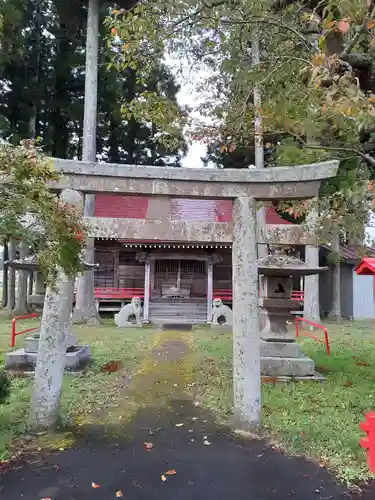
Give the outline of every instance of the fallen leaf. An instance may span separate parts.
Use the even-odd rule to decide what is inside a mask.
[[[116,498],[122,498],[123,496],[123,494],[122,490],[120,490],[116,492]]]
[[[161,478],[162,482],[165,482],[167,479],[165,475],[161,475]]]
[[[353,363],[357,366],[362,366],[366,367],[370,366],[370,364],[366,362],[355,362],[357,363]]]
[[[177,427],[181,427],[185,424],[183,423],[179,423],[174,425]]]
[[[165,472],[165,475],[168,476],[176,475],[176,470],[169,470]]]
[[[119,371],[121,368],[121,361],[117,360],[113,360],[115,361],[110,361],[101,367],[100,370],[103,373],[113,373]]]
[[[101,488],[100,487],[100,485],[99,485],[94,482],[92,482],[92,485],[91,485],[93,489]]]
[[[144,442],[144,447],[145,445],[146,450],[150,450],[153,449],[154,446],[153,443],[149,442]]]
[[[350,28],[350,25],[347,19],[341,19],[337,24],[338,29],[343,33],[347,33]]]

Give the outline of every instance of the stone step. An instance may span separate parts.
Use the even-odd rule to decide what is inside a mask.
[[[154,303],[170,305],[183,304],[206,304],[208,299],[204,298],[195,298],[179,299],[167,300],[169,299],[155,298],[151,297],[150,302],[150,303]]]
[[[158,312],[153,314],[151,312],[149,315],[150,319],[152,319],[156,317],[161,318],[159,317],[168,318],[199,318],[206,319],[206,314],[188,313],[180,313],[176,314],[176,313],[173,314],[163,313]]]
[[[172,324],[192,324],[196,325],[201,324],[205,324],[205,318],[193,318],[191,317],[187,318],[182,318],[180,317],[176,318],[154,317],[150,317],[150,319],[151,323],[155,325]]]
[[[300,377],[304,377],[313,376],[315,372],[315,368],[314,361],[306,356],[303,356],[299,358],[265,356],[260,359],[261,374],[266,376],[275,377],[281,376]]]
[[[206,307],[198,306],[170,306],[172,307],[157,305],[150,305],[149,308],[150,311],[167,311],[176,312],[180,311],[184,312],[193,311],[197,311],[206,312],[207,308]]]
[[[304,356],[303,352],[299,344],[295,342],[266,342],[262,341],[260,345],[260,357],[270,357],[293,358],[300,358]]]

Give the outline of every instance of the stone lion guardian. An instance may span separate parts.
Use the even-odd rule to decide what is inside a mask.
[[[115,324],[119,327],[134,327],[134,325],[141,326],[142,324],[142,307],[140,297],[133,297],[131,302],[122,307],[120,311],[114,316]],[[135,317],[135,322],[133,321]]]
[[[233,315],[232,311],[229,306],[223,304],[222,300],[218,298],[214,298],[212,305],[213,306],[212,319],[212,324],[218,326],[233,326]]]

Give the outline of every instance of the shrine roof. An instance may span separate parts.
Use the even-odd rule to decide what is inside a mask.
[[[375,258],[373,257],[364,257],[360,263],[355,270],[357,275],[375,275]]]

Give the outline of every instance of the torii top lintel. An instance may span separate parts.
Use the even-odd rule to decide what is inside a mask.
[[[299,166],[258,169],[221,169],[199,168],[181,168],[95,163],[71,160],[53,159],[54,167],[62,174],[60,180],[51,184],[51,188],[58,190],[70,188],[89,193],[107,192],[120,194],[151,195],[191,198],[235,198],[243,196],[263,200],[307,199],[317,196],[321,180],[336,176],[339,163],[336,160]]]

